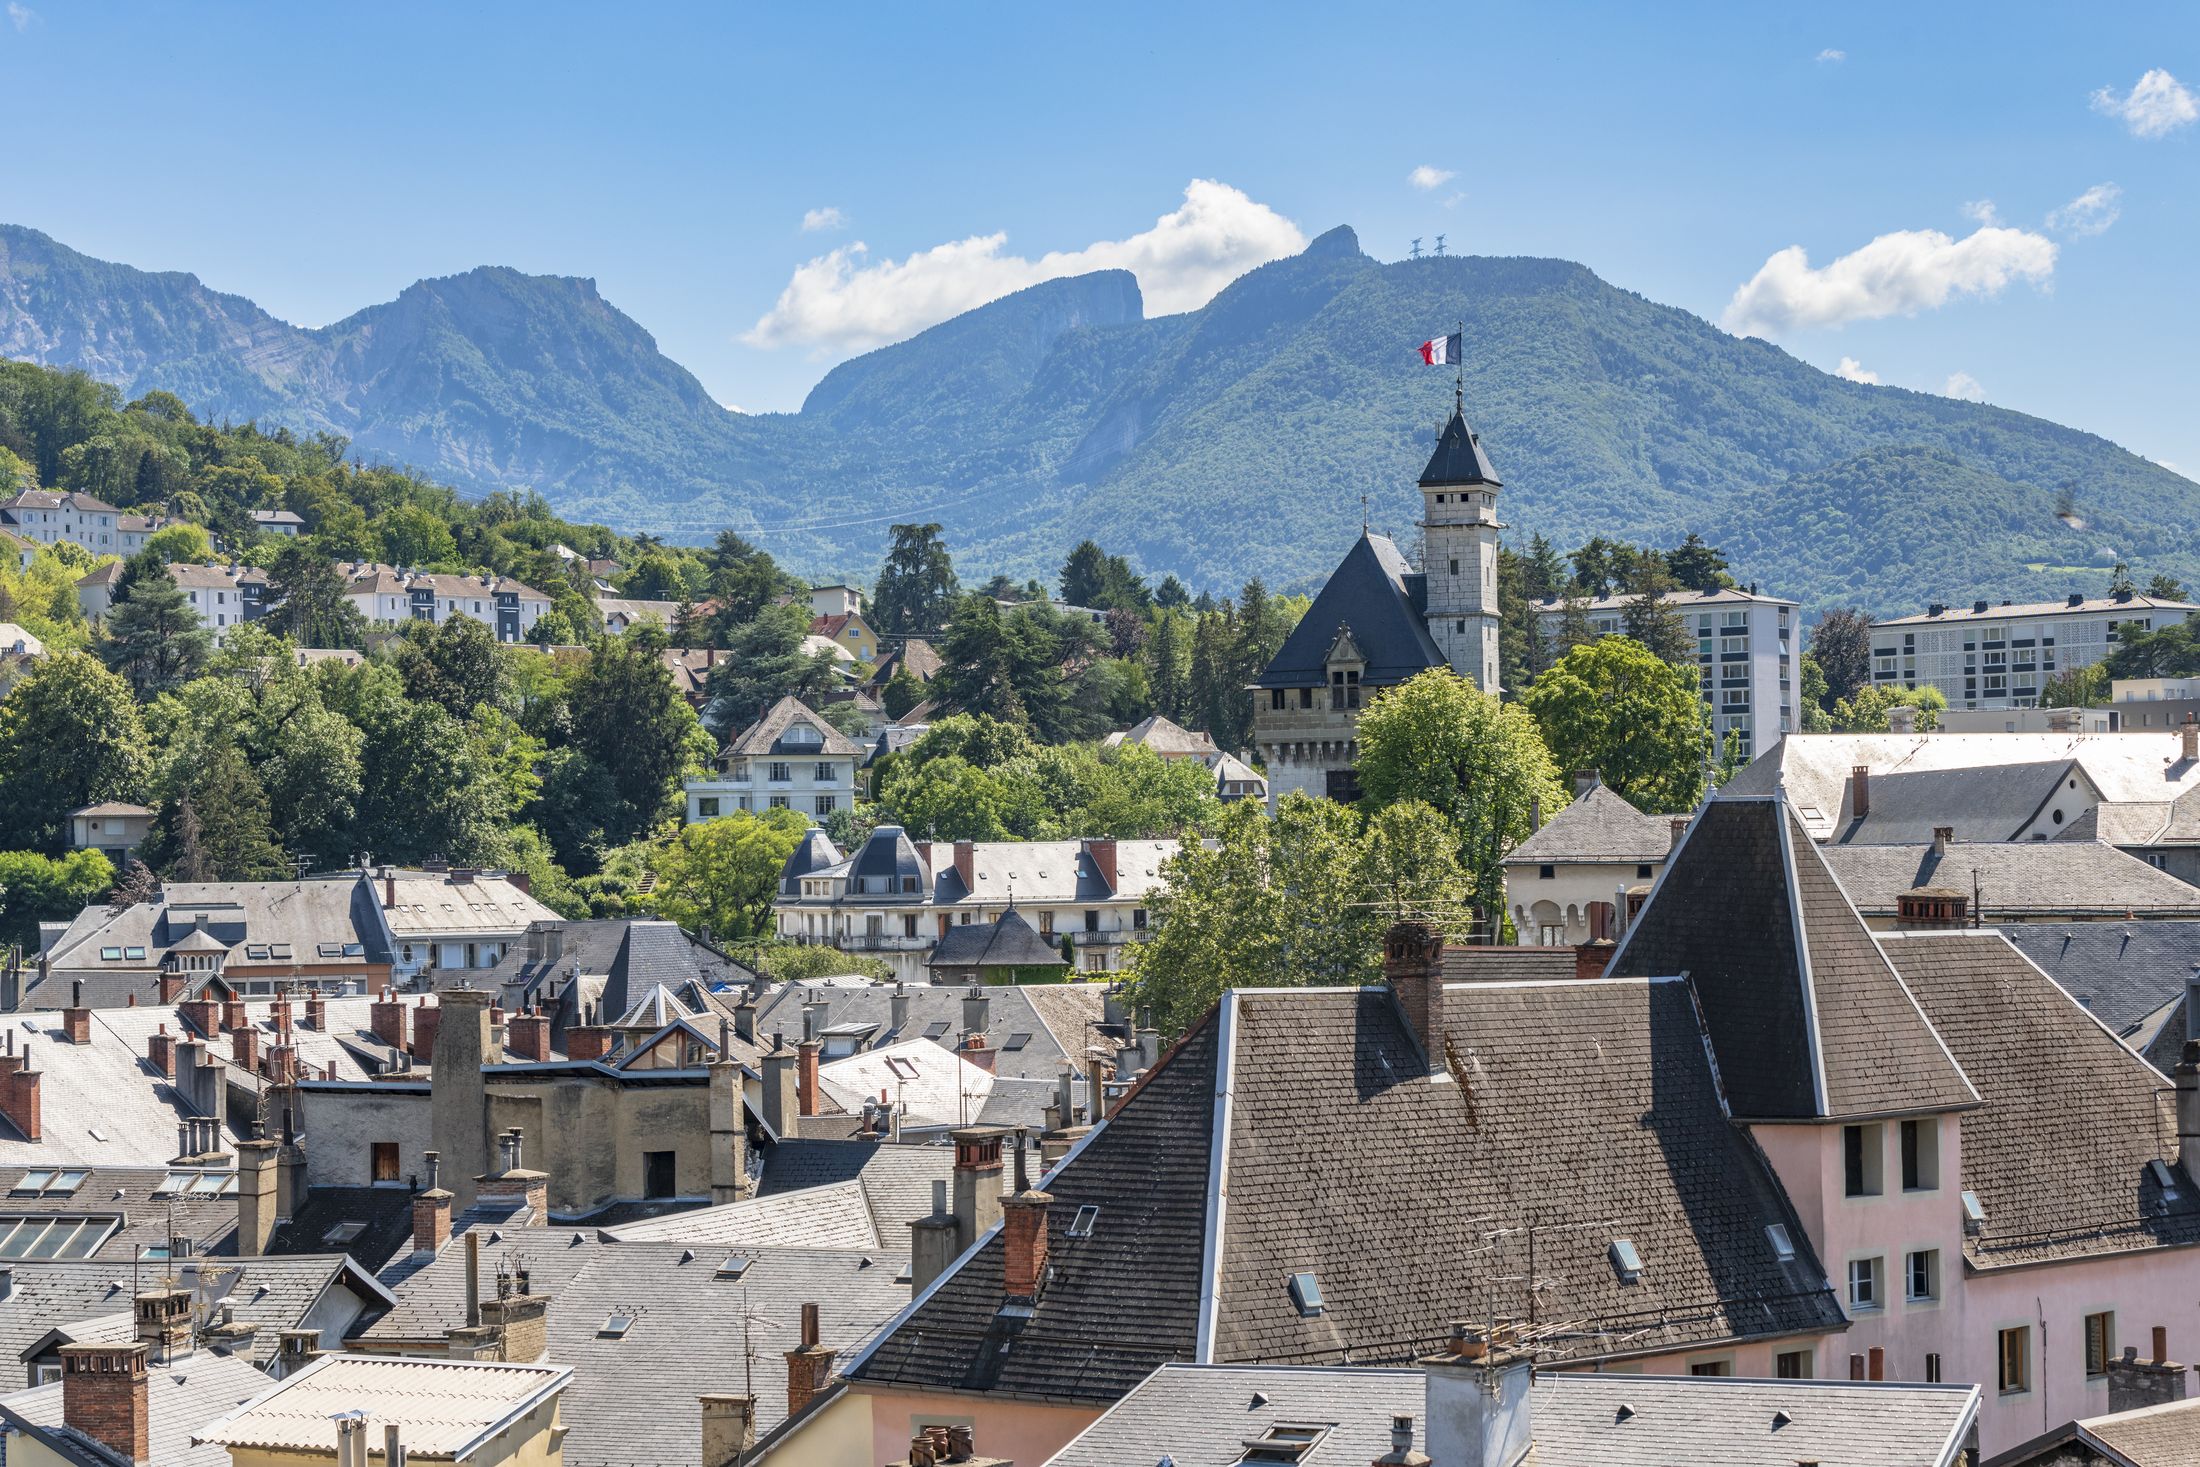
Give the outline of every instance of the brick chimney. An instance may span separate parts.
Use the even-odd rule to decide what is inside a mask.
[[[158,1003],[164,1006],[173,1005],[180,997],[184,987],[184,976],[178,971],[164,969],[156,977]]]
[[[413,1035],[410,1053],[415,1064],[433,1065],[442,1014],[440,1004],[430,1003],[424,999],[412,1012]]]
[[[270,1003],[270,1021],[278,1042],[287,1043],[292,1029],[292,1007],[288,996],[279,996]]]
[[[1086,839],[1083,843],[1084,851],[1098,875],[1112,895],[1118,888],[1118,847],[1115,837]]]
[[[231,998],[223,1001],[220,1008],[220,1025],[223,1030],[234,1031],[248,1027],[251,1023],[245,1002],[241,999]]]
[[[386,984],[370,1006],[370,1030],[377,1040],[393,1049],[402,1050],[406,1048],[406,1008],[395,996]]]
[[[950,1132],[956,1148],[953,1170],[954,1212],[957,1223],[957,1253],[966,1249],[1002,1217],[1002,1144],[1006,1131],[999,1127],[964,1127]]]
[[[380,876],[382,883],[382,904],[385,909],[392,908],[397,905],[394,873],[391,867],[385,866],[380,869]]]
[[[983,1033],[972,1033],[964,1036],[960,1057],[966,1062],[989,1073],[994,1071],[997,1057],[996,1052],[990,1048]]]
[[[158,1025],[155,1035],[149,1037],[147,1056],[154,1068],[162,1077],[172,1081],[175,1077],[175,1036],[169,1033],[164,1022]]]
[[[568,1058],[574,1060],[600,1060],[609,1055],[611,1048],[611,1030],[600,1026],[568,1026],[565,1036],[565,1051]]]
[[[29,1070],[29,1055],[12,1053],[13,1031],[9,1031],[10,1052],[0,1057],[0,1112],[27,1140],[35,1142],[42,1140],[42,1105],[41,1088],[43,1073]]]
[[[953,860],[954,868],[963,886],[965,893],[974,893],[976,888],[974,865],[974,842],[969,840],[956,840],[953,847]]]
[[[1851,813],[1853,818],[1862,819],[1868,816],[1870,810],[1869,765],[1852,766],[1851,783],[1852,788]]]
[[[1577,945],[1574,949],[1575,955],[1575,968],[1574,975],[1576,979],[1595,979],[1603,976],[1616,950],[1616,943],[1609,939],[1600,939]]]
[[[248,1071],[257,1071],[260,1057],[259,1039],[260,1035],[257,1029],[247,1026],[231,1029],[233,1045],[233,1061],[238,1067]]]
[[[327,1013],[326,998],[318,992],[309,994],[304,1001],[303,1027],[317,1031],[325,1031],[327,1027]]]
[[[1013,1299],[1036,1300],[1045,1273],[1048,1249],[1048,1219],[1052,1195],[1034,1188],[1002,1198],[1004,1252],[1003,1256],[1004,1292]]]
[[[819,1077],[820,1042],[814,1039],[806,1039],[797,1046],[797,1081],[796,1088],[798,1113],[803,1116],[819,1115],[820,1082]]]
[[[709,1393],[698,1396],[701,1415],[701,1450],[700,1467],[736,1467],[741,1457],[755,1444],[755,1398],[749,1395]]]
[[[182,1002],[179,1007],[180,1018],[201,1038],[210,1038],[219,1030],[220,1005],[214,1000],[203,996]]]
[[[548,1059],[550,1054],[549,1035],[550,1022],[548,1017],[538,1012],[513,1014],[506,1021],[506,1048],[508,1057],[516,1060],[539,1061]]]
[[[432,1150],[424,1153],[426,1188],[413,1199],[412,1209],[414,1254],[435,1255],[450,1239],[453,1195],[439,1186],[439,1154]]]
[[[801,1305],[801,1342],[798,1348],[786,1352],[788,1391],[787,1416],[793,1417],[824,1389],[830,1377],[836,1352],[820,1344],[819,1307],[814,1301]]]
[[[60,1346],[63,1378],[63,1425],[94,1440],[130,1463],[144,1463],[150,1460],[148,1346],[133,1341],[127,1344],[72,1344]]]
[[[72,1003],[62,1011],[64,1032],[68,1043],[76,1046],[88,1045],[90,1041],[89,1028],[89,1009],[83,1006],[83,986],[81,980],[72,982]]]
[[[1442,935],[1426,923],[1411,920],[1395,923],[1385,935],[1383,970],[1386,981],[1433,1074],[1442,1061]]]

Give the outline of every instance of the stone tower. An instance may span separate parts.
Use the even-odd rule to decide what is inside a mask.
[[[1488,693],[1499,691],[1499,621],[1497,563],[1500,524],[1494,508],[1501,484],[1457,405],[1418,484],[1424,496],[1423,555],[1428,630],[1452,668]]]

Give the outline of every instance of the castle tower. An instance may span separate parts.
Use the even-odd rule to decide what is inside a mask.
[[[1423,555],[1428,630],[1452,668],[1487,692],[1498,692],[1499,644],[1497,557],[1501,524],[1495,516],[1495,501],[1501,484],[1457,405],[1418,484],[1424,496]]]

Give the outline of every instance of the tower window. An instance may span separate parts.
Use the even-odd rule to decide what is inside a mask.
[[[1457,633],[1464,634],[1467,629],[1467,624],[1465,618],[1461,618],[1456,620],[1455,629]]]
[[[1449,562],[1449,574],[1455,577],[1460,574],[1460,561],[1456,558],[1451,558]]]

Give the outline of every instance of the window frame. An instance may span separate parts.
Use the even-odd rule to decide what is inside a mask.
[[[1885,1290],[1885,1256],[1875,1254],[1849,1258],[1847,1262],[1847,1301],[1852,1312],[1882,1312],[1886,1309]],[[1860,1297],[1859,1282],[1869,1282],[1868,1298]]]
[[[1885,1188],[1884,1165],[1884,1126],[1877,1122],[1843,1125],[1844,1198],[1851,1201],[1884,1196]]]
[[[2081,1328],[2086,1378],[2090,1381],[2106,1378],[2110,1363],[2117,1358],[2116,1332],[2115,1327],[2116,1312],[2112,1309],[2089,1312],[2082,1317]],[[2096,1322],[2099,1322],[2098,1352],[2096,1354]]]
[[[1997,1396],[2008,1397],[2028,1394],[2032,1391],[2031,1324],[2024,1323],[1998,1328],[1997,1333]],[[2012,1342],[2017,1347],[2013,1358],[2011,1349]],[[2015,1362],[2015,1371],[2011,1370],[2012,1358]]]

